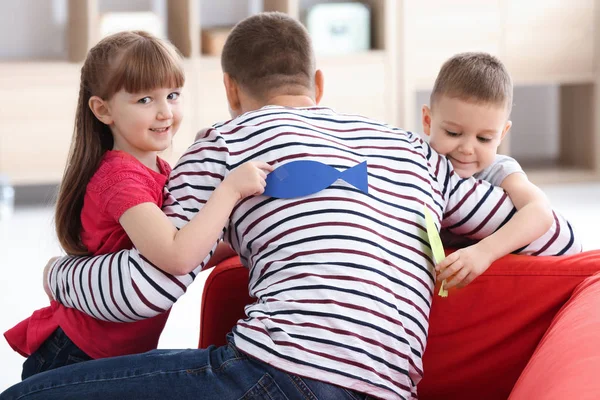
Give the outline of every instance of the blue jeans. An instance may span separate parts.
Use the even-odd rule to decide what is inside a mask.
[[[24,380],[38,373],[84,361],[88,361],[92,359],[80,349],[69,339],[60,327],[40,346],[40,348],[28,357],[24,363],[21,377]]]
[[[213,346],[206,349],[168,350],[155,350],[142,354],[88,361],[41,373],[11,387],[0,395],[0,400],[32,399],[59,400],[78,399],[91,400],[95,399],[128,400],[134,399],[151,400],[155,399],[252,400],[266,399],[273,400],[309,399],[314,400],[366,400],[369,396],[326,383],[289,374],[268,365],[239,352],[229,336],[229,344],[218,348]]]

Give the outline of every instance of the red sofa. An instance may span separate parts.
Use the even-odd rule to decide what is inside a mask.
[[[578,255],[559,257],[533,257],[509,255],[496,262],[480,277],[464,289],[451,290],[447,298],[435,297],[432,307],[427,348],[424,357],[425,376],[418,388],[420,399],[509,399],[513,400],[528,399],[600,399],[600,273],[600,251],[590,251]],[[244,306],[253,300],[247,295],[247,271],[235,256],[219,263],[210,274],[204,288],[201,310],[200,347],[223,344],[227,333],[239,318],[244,317]]]

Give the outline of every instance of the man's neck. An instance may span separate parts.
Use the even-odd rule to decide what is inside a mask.
[[[313,97],[307,94],[282,94],[268,97],[267,100],[258,99],[248,96],[241,96],[241,108],[238,113],[232,114],[237,117],[242,114],[260,109],[266,106],[277,106],[298,108],[301,107],[312,107],[317,105],[317,104]]]
[[[288,107],[309,107],[317,105],[312,97],[305,95],[277,95],[279,96],[274,96],[268,99],[262,106],[272,105]]]

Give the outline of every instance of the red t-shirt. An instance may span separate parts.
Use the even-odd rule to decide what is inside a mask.
[[[87,186],[81,215],[82,229],[81,237],[83,243],[93,255],[105,254],[134,247],[119,222],[120,217],[127,209],[142,203],[151,202],[163,207],[163,189],[172,168],[163,160],[157,157],[157,164],[161,172],[157,173],[145,166],[132,156],[122,151],[108,151],[104,156],[98,169]],[[60,326],[71,340],[82,350],[92,358],[100,358],[139,353],[155,349],[167,319],[169,311],[152,318],[130,323],[116,323],[97,320],[75,309],[66,307],[53,300],[51,306],[35,311],[31,316],[3,334],[14,350],[25,356],[30,355]]]

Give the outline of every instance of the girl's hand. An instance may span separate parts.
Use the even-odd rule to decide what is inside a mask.
[[[493,260],[489,255],[482,247],[476,244],[465,248],[460,249],[449,255],[438,264],[436,265],[437,279],[440,281],[453,277],[446,282],[444,288],[448,289],[456,286],[463,287],[467,285],[488,269]]]
[[[262,194],[265,190],[267,174],[273,170],[273,167],[264,162],[256,161],[249,161],[234,169],[225,179],[221,185],[227,185],[237,195],[239,200],[249,196]]]
[[[51,303],[54,299],[53,294],[48,285],[48,277],[50,268],[59,257],[52,257],[48,262],[45,267],[43,271],[43,287],[45,292],[48,297]]]

